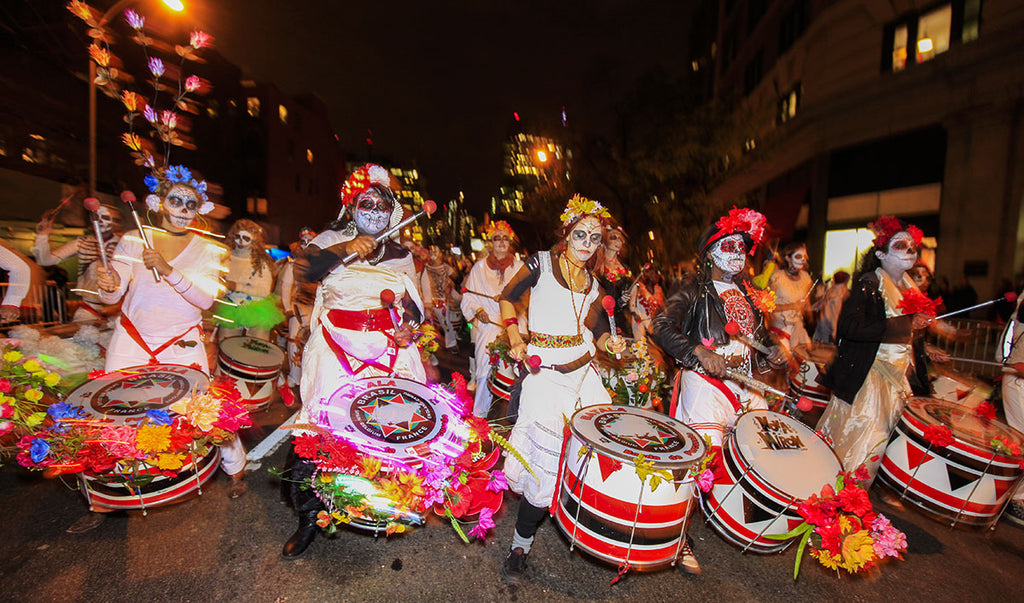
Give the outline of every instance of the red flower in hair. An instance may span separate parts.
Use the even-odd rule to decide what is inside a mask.
[[[925,294],[914,288],[911,288],[904,291],[897,307],[905,315],[909,314],[922,313],[931,316],[936,316],[938,308],[942,303],[942,297],[932,300]]]
[[[747,208],[739,209],[734,206],[728,213],[715,223],[720,232],[711,240],[716,240],[725,236],[738,233],[743,233],[749,235],[752,241],[751,248],[747,251],[752,256],[757,246],[763,242],[767,223],[765,216],[755,210]]]
[[[923,232],[917,227],[913,225],[909,225],[906,230],[913,239],[915,243],[915,245],[919,247],[922,243],[924,236]]]
[[[868,224],[868,228],[874,232],[875,236],[873,240],[873,244],[875,248],[881,249],[892,237],[903,229],[902,225],[899,219],[891,215],[886,215],[880,217],[875,221]]]

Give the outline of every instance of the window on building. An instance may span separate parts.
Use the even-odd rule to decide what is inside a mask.
[[[250,116],[257,118],[260,116],[260,99],[256,97],[247,97],[247,111]]]
[[[957,44],[971,41],[978,38],[981,15],[981,0],[953,0],[933,7],[926,11],[909,14],[886,26],[884,34],[883,71],[900,72],[911,64],[928,62]]]
[[[807,27],[808,13],[807,0],[797,0],[783,15],[780,22],[779,41],[778,45],[780,54],[788,50],[803,33]]]
[[[800,103],[800,99],[802,92],[802,86],[799,82],[786,93],[781,96],[778,102],[778,109],[776,123],[781,124],[787,122],[796,116]]]
[[[288,124],[288,111],[286,107],[281,103],[278,108],[279,117],[281,124]]]

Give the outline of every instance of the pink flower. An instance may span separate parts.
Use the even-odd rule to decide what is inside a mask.
[[[156,57],[151,57],[148,62],[148,66],[149,70],[155,78],[158,78],[164,74],[165,70],[165,66],[163,62],[160,58]]]
[[[626,381],[631,383],[637,381],[638,377],[637,373],[633,371],[630,371],[625,377]]]
[[[135,445],[137,431],[132,426],[122,426],[120,427],[107,427],[102,429],[100,435],[100,442],[105,449],[112,455],[117,457],[134,459],[141,456]]]
[[[0,379],[0,392],[5,394],[10,392],[11,388],[11,384],[8,379],[4,378],[5,379]]]
[[[13,430],[15,426],[13,422],[7,421],[0,421],[0,436],[5,435]]]
[[[212,38],[209,34],[198,30],[192,32],[190,35],[190,45],[197,50],[208,46]]]
[[[159,118],[155,110],[148,104],[143,111],[143,115],[145,119],[151,123],[156,123]]]
[[[481,540],[485,540],[488,531],[495,527],[493,516],[494,510],[486,508],[480,511],[478,524],[469,532],[469,537],[475,537]]]
[[[701,338],[701,344],[705,347],[712,350],[715,348],[715,342],[713,338]]]
[[[177,122],[177,118],[176,114],[172,111],[168,110],[164,110],[161,114],[161,121],[171,129],[175,128]]]
[[[871,536],[874,541],[873,546],[876,556],[880,559],[887,557],[899,557],[901,552],[906,550],[907,546],[907,542],[906,535],[892,526],[890,521],[884,515],[877,515],[872,526]]]
[[[126,21],[134,30],[140,30],[143,28],[145,19],[133,10],[129,9],[124,12]]]
[[[712,488],[714,484],[714,475],[712,469],[705,469],[698,477],[698,485],[702,492],[709,492]]]
[[[0,418],[4,419],[13,417],[14,410],[12,405],[8,403],[0,405]]]
[[[504,474],[501,470],[492,471],[486,489],[489,491],[497,493],[508,489],[508,485]]]
[[[189,92],[193,92],[200,87],[200,79],[197,75],[192,75],[186,79],[185,84],[185,89]]]

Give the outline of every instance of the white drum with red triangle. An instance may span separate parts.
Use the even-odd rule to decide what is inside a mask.
[[[259,411],[268,407],[272,399],[278,377],[285,359],[285,352],[279,347],[267,341],[252,337],[238,336],[225,339],[219,343],[217,368],[214,373],[231,377],[237,381],[237,388],[250,411]]]

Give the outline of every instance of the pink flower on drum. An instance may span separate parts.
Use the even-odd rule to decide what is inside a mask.
[[[637,373],[634,371],[630,371],[632,372],[627,373],[624,378],[625,380],[626,381],[631,383],[636,381],[639,377]]]
[[[193,92],[197,90],[200,86],[200,79],[197,75],[192,75],[187,78],[184,84],[186,91]]]
[[[705,347],[711,350],[715,350],[715,340],[712,338],[701,338],[701,344]]]
[[[0,418],[4,419],[11,418],[14,413],[13,404],[5,403],[0,405]]]
[[[14,422],[6,421],[0,421],[0,436],[5,435],[13,430],[15,426]]]
[[[714,475],[711,469],[706,469],[698,476],[698,486],[702,492],[709,492],[712,488],[714,484]]]
[[[491,473],[486,489],[493,492],[497,493],[508,489],[508,484],[504,474],[501,470],[496,470]]]
[[[892,526],[891,522],[884,515],[878,514],[872,524],[871,535],[874,540],[873,545],[874,552],[879,559],[890,557],[899,558],[901,552],[906,550],[907,544],[906,535]]]
[[[136,436],[137,432],[134,427],[128,425],[119,427],[106,427],[101,430],[99,439],[101,444],[112,456],[129,459],[141,457],[136,445]]]
[[[469,532],[468,536],[477,538],[481,540],[485,540],[489,530],[495,527],[493,516],[494,510],[487,508],[480,511],[479,520],[476,526]]]

